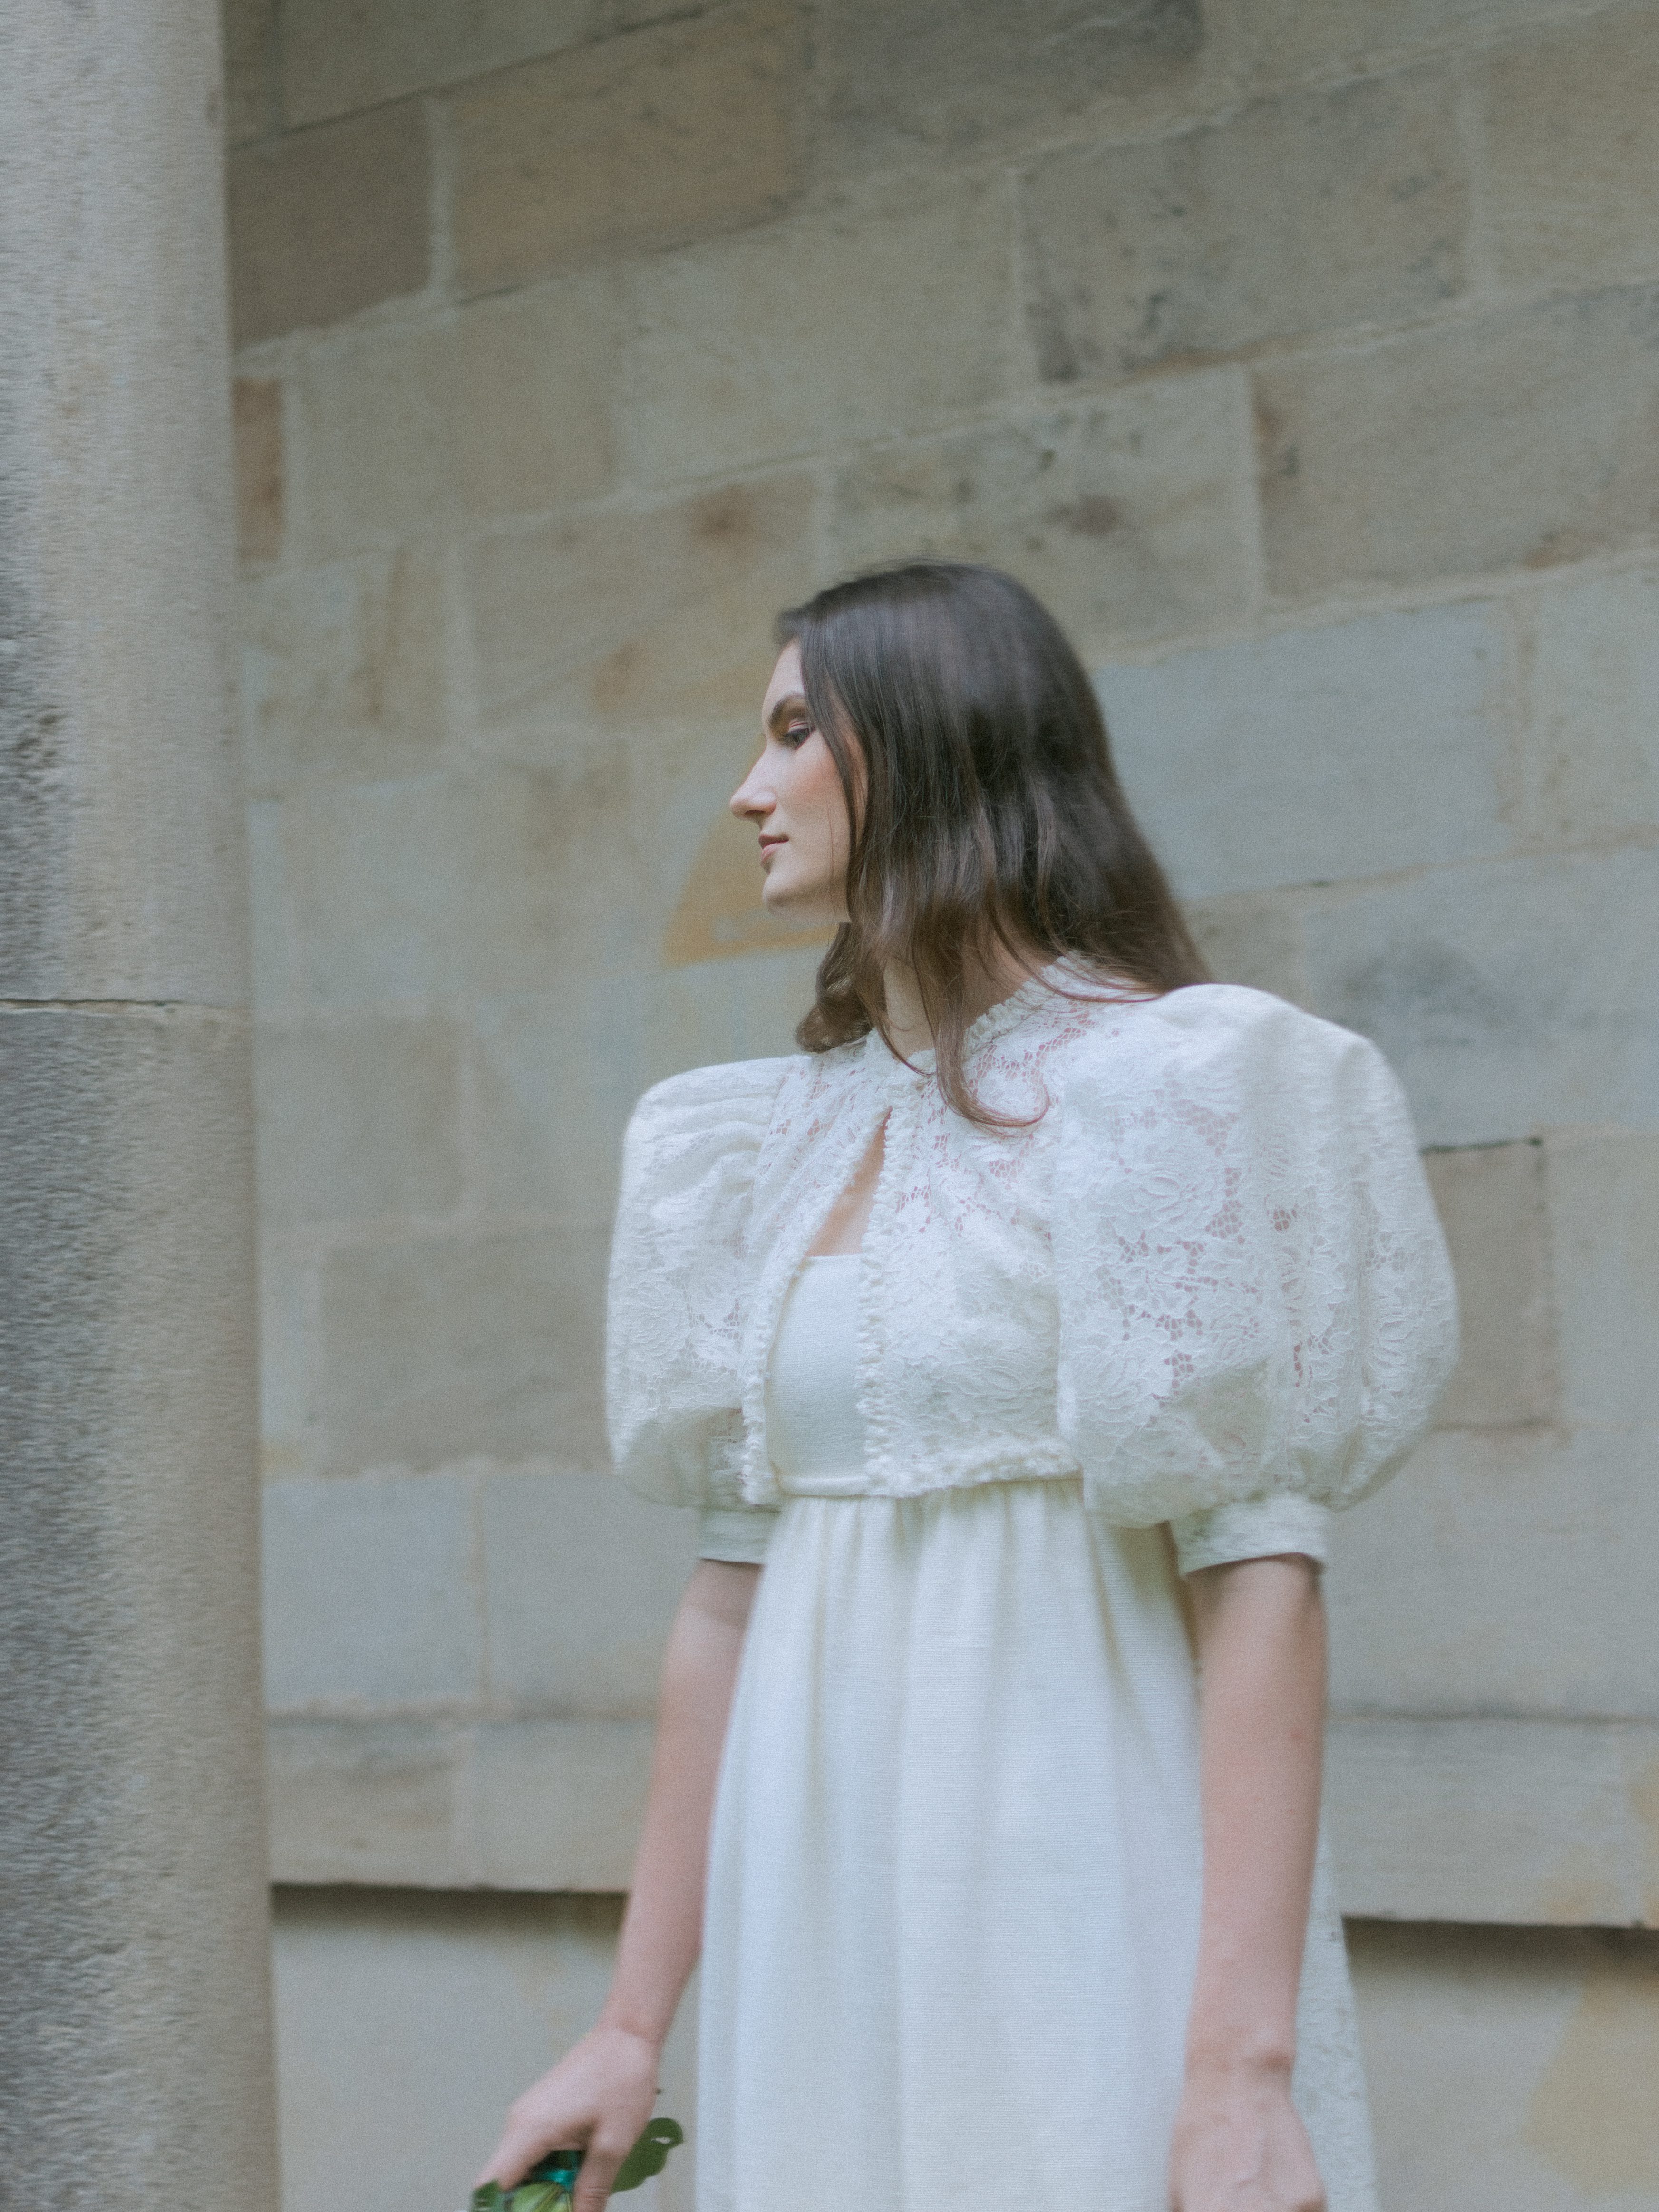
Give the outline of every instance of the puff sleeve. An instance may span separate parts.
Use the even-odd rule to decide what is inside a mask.
[[[774,1514],[744,1503],[739,1478],[742,1437],[738,1364],[745,1237],[757,1162],[787,1060],[781,1058],[695,1070],[655,1086],[638,1104],[624,1138],[620,1195],[610,1266],[606,1352],[606,1397],[610,1440],[617,1470],[630,1486],[660,1502],[701,1509],[702,1555],[754,1561],[763,1558]]]
[[[1327,1513],[1353,1503],[1394,1473],[1425,1427],[1456,1358],[1456,1304],[1449,1261],[1401,1092],[1384,1060],[1369,1042],[1258,991],[1200,985],[1159,1000],[1076,1070],[1061,1098],[1053,1229],[1060,1317],[1058,1424],[1079,1459],[1091,1504],[1109,1520],[1136,1525],[1172,1522],[1182,1570],[1291,1550],[1322,1559]]]

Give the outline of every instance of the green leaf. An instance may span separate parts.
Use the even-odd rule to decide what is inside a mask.
[[[514,2191],[510,2202],[511,2212],[569,2212],[570,2200],[568,2194],[560,2185],[549,2182],[538,2182],[520,2186]]]
[[[611,2185],[612,2193],[634,2189],[664,2169],[670,2150],[684,2141],[684,2131],[678,2121],[665,2116],[653,2120],[629,2153]]]
[[[502,2212],[506,2201],[499,2183],[492,2180],[480,2185],[472,2191],[470,2202],[471,2212]]]

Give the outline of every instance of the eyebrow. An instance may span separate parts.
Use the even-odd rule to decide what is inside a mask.
[[[797,692],[786,695],[776,702],[767,719],[767,728],[775,732],[787,718],[792,708],[808,712],[807,702],[803,693]]]

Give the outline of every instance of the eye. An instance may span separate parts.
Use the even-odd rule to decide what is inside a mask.
[[[812,734],[812,724],[805,720],[789,723],[782,732],[783,742],[796,749]]]

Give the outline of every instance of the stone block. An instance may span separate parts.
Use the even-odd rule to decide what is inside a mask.
[[[278,380],[236,378],[232,385],[239,557],[246,563],[265,562],[276,559],[282,550],[284,513],[284,471],[283,424],[283,386]]]
[[[649,1721],[551,1720],[489,1723],[477,1729],[472,1745],[471,1818],[478,1881],[493,1887],[549,1892],[617,1891],[629,1885],[647,1789],[655,1728]]]
[[[1246,895],[1200,901],[1187,906],[1186,917],[1201,954],[1215,980],[1264,990],[1297,1004],[1305,1004],[1308,996],[1304,921],[1297,904],[1285,897]]]
[[[1462,1350],[1460,1364],[1439,1407],[1440,1427],[1502,1428],[1547,1422],[1556,1417],[1559,1397],[1542,1146],[1534,1141],[1431,1152],[1425,1163],[1450,1250],[1458,1286]]]
[[[313,1474],[314,1375],[314,1273],[307,1256],[266,1232],[259,1239],[259,1341],[260,1451],[262,1474],[268,1480]]]
[[[562,269],[662,247],[763,221],[782,211],[798,191],[802,148],[799,109],[804,27],[799,11],[774,0],[739,0],[739,3],[533,62],[487,78],[454,95],[451,117],[453,147],[453,251],[459,289],[475,294],[520,284]]]
[[[256,1014],[265,1014],[303,1000],[303,947],[299,924],[299,858],[284,808],[274,801],[262,801],[248,806],[247,836],[252,962],[252,996]]]
[[[1652,1632],[1652,1559],[1659,1538],[1659,1489],[1652,1477],[1659,1432],[1586,1431],[1565,1438],[1547,1429],[1442,1431],[1425,1443],[1401,1476],[1338,1522],[1328,1579],[1332,1628],[1332,1701],[1338,1712],[1659,1720],[1659,1649]]]
[[[1201,9],[1196,0],[1136,0],[1103,12],[1090,0],[1040,0],[1012,9],[999,0],[922,0],[896,8],[890,0],[842,0],[814,25],[812,89],[823,126],[814,156],[834,173],[982,155],[1104,129],[1144,128],[1153,119],[1176,115],[1202,96],[1207,58]]]
[[[1559,1286],[1565,1419],[1589,1431],[1617,1427],[1659,1433],[1659,1135],[1603,1129],[1555,1133],[1547,1146],[1551,1233]]]
[[[1479,1145],[1529,1136],[1558,1123],[1621,1121],[1649,1128],[1659,1124],[1659,1038],[1654,1028],[1651,945],[1659,939],[1659,854],[1637,849],[1437,869],[1411,881],[1330,896],[1307,921],[1313,1010],[1373,1037],[1390,1059],[1409,1092],[1421,1141],[1432,1146]]]
[[[462,1707],[477,1701],[482,1685],[482,1632],[472,1571],[473,1513],[470,1486],[458,1476],[279,1481],[265,1485],[264,1534],[266,1700],[272,1711],[326,1714],[414,1706]]]
[[[618,341],[617,284],[605,271],[552,282],[522,297],[478,302],[437,322],[357,332],[310,353],[300,388],[309,550],[323,556],[464,526],[480,516],[537,512],[600,495],[612,480],[611,409]]]
[[[278,129],[276,38],[276,0],[221,0],[224,65],[226,141],[234,149]]]
[[[1359,349],[1259,369],[1256,379],[1267,580],[1277,593],[1323,596],[1341,581],[1412,581],[1438,575],[1550,566],[1659,531],[1659,472],[1655,470],[1651,421],[1659,398],[1659,291],[1634,289],[1561,299],[1401,336]]]
[[[1035,167],[1023,185],[1022,221],[1026,317],[1041,374],[1047,381],[1112,379],[1167,361],[1210,356],[1305,331],[1421,316],[1463,289],[1468,204],[1448,78],[1425,73],[1388,76],[1259,103],[1217,123],[1162,138],[1058,155]]]
[[[1601,285],[1638,283],[1659,277],[1659,14],[1649,4],[1612,9],[1495,48],[1482,71],[1480,102],[1485,160],[1484,210],[1497,276],[1514,286],[1585,290]]]
[[[758,742],[758,708],[775,655],[770,632],[776,611],[817,581],[814,485],[803,475],[731,484],[658,507],[609,509],[568,518],[536,531],[488,537],[469,549],[466,568],[480,707],[487,721],[533,727],[556,724],[638,732],[643,721],[720,730],[723,760],[733,771],[721,798],[741,779],[750,732]],[[605,771],[614,778],[619,764],[613,751]],[[741,722],[743,739],[733,743],[732,721]]]
[[[454,1025],[441,1016],[355,1017],[349,1026],[263,1024],[256,1036],[255,1075],[258,1172],[261,1218],[267,1229],[395,1217],[441,1217],[453,1211],[460,1196],[460,1055]]]
[[[566,1470],[604,1465],[601,1337],[608,1238],[592,1231],[571,1228],[533,1233],[427,1238],[332,1251],[323,1262],[323,1411],[327,1466],[339,1472],[391,1464],[420,1469],[472,1458],[537,1459]]]
[[[307,1006],[338,1008],[430,994],[485,995],[540,990],[564,977],[610,975],[638,964],[653,940],[652,842],[656,824],[611,757],[570,744],[562,763],[533,769],[492,767],[381,784],[309,788],[281,805],[273,829],[279,855],[262,866],[261,908],[288,942],[269,952],[271,988]]]
[[[1004,179],[981,175],[835,192],[794,221],[637,264],[627,277],[636,331],[624,374],[623,447],[627,471],[639,480],[669,479],[742,467],[759,459],[926,429],[999,398],[1012,381],[1012,214]]]
[[[230,155],[227,182],[233,336],[243,346],[301,327],[331,325],[381,301],[423,289],[428,275],[428,152],[424,117],[418,103],[392,106],[242,148]]]
[[[245,587],[241,600],[240,701],[248,785],[255,797],[281,796],[312,771],[376,780],[429,767],[444,743],[448,724],[446,586],[442,568],[418,550],[404,548],[388,554],[260,576]]]
[[[1617,836],[1659,825],[1659,572],[1646,570],[1564,581],[1539,596],[1531,629],[1530,702],[1525,770],[1530,825],[1541,839],[1571,842]]]
[[[1099,400],[939,438],[875,447],[848,462],[834,478],[830,526],[836,565],[848,569],[921,555],[990,563],[1018,574],[1049,606],[1085,659],[1128,639],[1187,632],[1244,618],[1254,605],[1259,575],[1248,400],[1240,373],[1226,369],[1156,379]]]
[[[1659,1925],[1659,1856],[1655,1851],[1650,1806],[1659,1764],[1659,1725],[1578,1720],[1449,1718],[1425,1720],[1377,1716],[1337,1718],[1328,1734],[1325,1791],[1339,1899],[1345,1914],[1374,1918],[1521,1925]]]
[[[1504,635],[1495,611],[1478,605],[1419,609],[1184,653],[1151,665],[1105,666],[1096,671],[1118,768],[1130,801],[1182,896],[1200,898],[1343,879],[1498,853],[1510,842],[1504,816],[1506,759]]]
[[[475,0],[461,8],[450,0],[364,0],[345,10],[333,0],[283,0],[282,48],[283,111],[289,125],[319,122],[493,71],[564,48],[588,36],[598,12],[595,0]]]
[[[1231,12],[1242,66],[1248,78],[1257,82],[1277,82],[1316,72],[1323,75],[1368,73],[1432,49],[1453,49],[1473,42],[1484,31],[1511,29],[1519,22],[1571,13],[1574,0],[1322,0],[1315,7],[1304,0],[1241,0]]]
[[[415,1721],[277,1721],[268,1733],[271,1873],[276,1883],[365,1883],[447,1887],[465,1881],[458,1827],[458,1765],[463,1751],[459,1732],[441,1723]]]
[[[696,1556],[696,1516],[642,1500],[613,1476],[516,1473],[487,1478],[481,1499],[490,1695],[496,1706],[608,1719],[647,1718],[654,1712],[664,1644]]]
[[[483,1000],[474,1010],[474,1065],[471,1082],[473,1138],[480,1201],[488,1211],[506,1213],[528,1206],[558,1218],[605,1229],[614,1212],[622,1132],[635,1100],[647,1086],[642,1036],[644,981],[635,976],[590,980],[577,975],[551,991]]]

